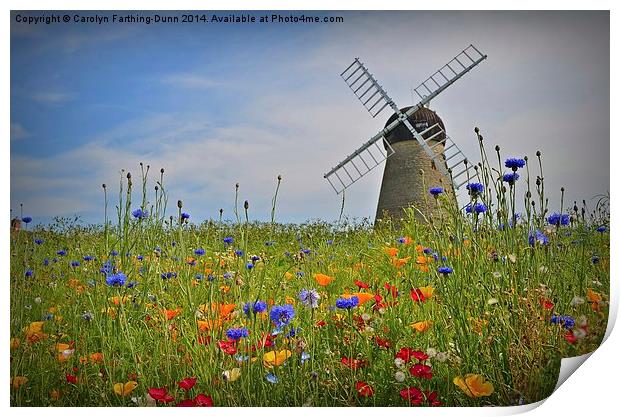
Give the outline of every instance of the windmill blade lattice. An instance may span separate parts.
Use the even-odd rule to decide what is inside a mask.
[[[435,167],[451,180],[454,188],[458,190],[468,180],[469,168],[466,157],[454,141],[449,138],[438,123],[418,133],[408,119],[443,91],[485,59],[488,58],[472,45],[471,44],[413,90],[422,100],[403,113],[361,61],[357,58],[340,75],[373,118],[389,106],[398,117],[392,122],[328,172],[324,176],[338,194],[365,175],[395,152],[386,138],[389,133],[402,123],[411,133],[434,163]],[[452,175],[453,170],[463,163],[465,168]],[[433,140],[443,134],[444,138],[440,141]]]

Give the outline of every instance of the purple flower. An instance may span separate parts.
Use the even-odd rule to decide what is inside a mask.
[[[318,300],[320,299],[320,295],[318,293],[315,289],[308,290],[306,289],[302,289],[299,294],[299,298],[303,305],[313,308],[318,308]]]
[[[289,304],[286,304],[281,306],[273,306],[270,312],[270,318],[274,324],[278,327],[282,327],[283,326],[288,325],[295,315],[295,312],[293,306]]]

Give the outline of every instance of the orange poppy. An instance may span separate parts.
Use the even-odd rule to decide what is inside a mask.
[[[334,278],[324,274],[318,273],[316,274],[315,275],[315,279],[319,285],[324,286],[326,286],[334,280]]]
[[[391,257],[396,257],[398,254],[398,249],[394,247],[386,247],[385,249],[384,247],[384,252],[390,256]]]

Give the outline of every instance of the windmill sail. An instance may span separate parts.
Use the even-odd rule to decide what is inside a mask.
[[[418,133],[409,121],[410,117],[443,91],[485,59],[488,57],[471,44],[413,90],[422,100],[403,113],[361,61],[357,58],[340,75],[373,118],[389,106],[399,117],[388,125],[327,173],[323,175],[338,194],[365,175],[395,152],[385,137],[400,124],[404,124],[434,163],[436,168],[451,180],[455,190],[461,187],[469,179],[469,167],[465,155],[456,144],[447,136],[439,143],[431,142],[438,134],[436,125]],[[370,150],[381,149],[379,142],[384,146],[384,151],[373,155]],[[371,163],[367,163],[368,155],[372,156]],[[457,168],[460,164],[464,164],[464,169]],[[440,133],[446,133],[439,127]]]

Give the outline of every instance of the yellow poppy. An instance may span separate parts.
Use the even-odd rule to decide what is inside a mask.
[[[138,385],[139,384],[135,381],[129,381],[125,383],[118,383],[114,384],[113,389],[116,394],[120,396],[124,397],[132,393]]]
[[[10,349],[12,350],[16,349],[20,346],[20,342],[21,343],[19,338],[11,338],[10,341]]]
[[[233,382],[237,380],[241,375],[241,369],[239,368],[233,368],[232,370],[228,370],[223,372],[223,377],[226,382]]]
[[[289,280],[292,280],[294,276],[294,275],[289,272],[285,272],[285,278]]]
[[[322,286],[326,286],[334,280],[334,278],[325,274],[317,273],[314,277],[318,284]]]
[[[274,366],[279,366],[291,356],[291,350],[281,350],[279,351],[271,351],[264,354],[263,359],[263,365],[270,368]]]
[[[418,288],[422,295],[427,299],[431,298],[432,297],[434,292],[434,288],[431,286],[425,286],[427,287],[422,287]]]
[[[32,322],[28,327],[25,334],[28,341],[31,344],[38,342],[38,341],[46,339],[49,336],[41,330],[45,322],[41,321],[39,322]]]
[[[459,387],[465,394],[472,398],[476,398],[486,396],[490,396],[494,391],[494,387],[492,383],[484,380],[486,379],[483,376],[478,374],[466,374],[464,378],[460,377],[455,377],[452,382]]]

